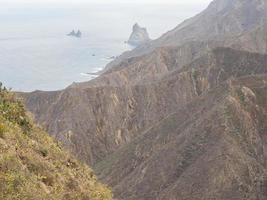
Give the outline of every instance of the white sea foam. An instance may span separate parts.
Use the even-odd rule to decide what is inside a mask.
[[[90,78],[91,75],[87,73],[80,73],[81,76],[89,76]]]

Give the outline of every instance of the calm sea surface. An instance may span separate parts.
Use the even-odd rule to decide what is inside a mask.
[[[123,4],[113,5],[103,4],[99,5],[95,4],[71,5],[29,5],[16,5],[2,6],[0,9],[0,81],[14,90],[19,91],[48,90],[55,90],[62,89],[74,82],[88,81],[94,77],[87,74],[87,73],[100,71],[110,60],[110,57],[118,55],[125,51],[132,48],[124,43],[128,38],[131,32],[132,25],[137,22],[142,26],[147,27],[149,33],[152,38],[156,38],[168,30],[172,29],[179,23],[185,19],[194,15],[198,12],[203,9],[204,5],[193,7],[186,5],[161,5]],[[82,38],[73,38],[65,35],[73,29],[80,29],[82,33]]]

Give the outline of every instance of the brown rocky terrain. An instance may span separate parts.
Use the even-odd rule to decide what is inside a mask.
[[[65,120],[70,120],[64,124],[72,125],[80,121],[79,125],[88,129],[94,127],[88,135],[72,130],[68,141],[74,151],[85,161],[96,163],[95,168],[102,179],[113,188],[115,194],[118,199],[178,199],[212,199],[266,199],[265,151],[266,113],[266,87],[267,81],[265,75],[256,75],[267,73],[267,55],[246,52],[223,48],[218,48],[182,68],[175,70],[152,82],[122,87],[105,86],[88,88],[83,84],[81,88],[77,86],[64,91],[54,93],[60,103],[53,105],[38,92],[28,98],[28,104],[35,108],[39,107],[30,102],[34,101],[45,107],[45,102],[52,106],[47,110],[48,118],[56,121],[54,116],[50,115],[50,109],[58,108],[55,112]],[[106,119],[101,126],[102,135],[98,134],[98,122],[93,120],[102,119]],[[81,116],[87,115],[95,116],[95,119],[87,118],[87,121],[82,121]],[[65,105],[76,105],[73,109],[59,108]],[[92,113],[84,113],[97,108],[101,111]],[[34,113],[46,113],[44,109]],[[101,141],[101,136],[110,139]],[[79,94],[72,91],[78,91],[76,87],[80,88]],[[97,97],[94,101],[90,98]]]
[[[266,132],[267,108],[267,76],[256,76],[251,75],[237,79],[231,79],[221,84],[165,118],[141,134],[128,145],[124,146],[96,166],[101,177],[112,187],[118,199],[136,199],[140,200],[159,199],[195,199],[200,200],[214,199],[218,200],[233,199],[255,199],[263,200],[267,198]]]
[[[99,77],[91,81],[83,83],[76,83],[61,91],[49,92],[38,91],[31,93],[18,94],[24,98],[28,109],[34,114],[36,121],[47,129],[50,134],[60,141],[81,159],[89,164],[93,164],[101,179],[113,188],[116,198],[128,200],[171,199],[237,199],[262,200],[267,198],[266,152],[267,88],[267,30],[266,21],[267,5],[266,0],[215,0],[205,11],[183,23],[160,38],[124,54],[109,65]]]
[[[139,81],[129,82],[122,82],[125,80],[134,80],[131,76],[136,73],[134,67],[128,67],[129,71],[123,68],[122,71],[111,73],[92,82],[75,85],[62,91],[54,92],[35,92],[30,94],[26,94],[26,104],[31,112],[35,113],[36,120],[45,127],[47,128],[48,132],[60,140],[69,147],[83,159],[90,163],[94,163],[100,160],[123,144],[127,143],[142,131],[149,127],[169,114],[175,109],[191,101],[202,93],[231,77],[239,77],[243,75],[265,73],[267,68],[267,59],[266,55],[245,52],[222,48],[219,48],[212,51],[181,69],[173,70],[162,77],[149,82],[142,78],[138,78]],[[164,52],[166,56],[164,62],[157,62],[164,66],[169,66],[170,70],[175,68],[171,62],[173,57],[177,52],[172,47],[169,54],[165,48]],[[146,65],[148,63],[145,58],[142,64]],[[117,80],[118,84],[111,82]],[[153,62],[149,63],[153,66]]]

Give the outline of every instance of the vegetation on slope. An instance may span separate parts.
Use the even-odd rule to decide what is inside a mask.
[[[62,149],[62,147],[51,138],[40,128],[33,124],[27,115],[21,102],[15,99],[14,95],[0,85],[0,199],[11,200],[31,200],[44,200],[49,199],[54,200],[58,200],[62,199],[67,200],[77,199],[86,200],[104,200],[112,199],[111,191],[102,184],[98,182],[91,169],[80,163],[71,155]]]

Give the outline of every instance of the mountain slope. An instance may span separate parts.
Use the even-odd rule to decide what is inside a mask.
[[[96,169],[104,180],[113,187],[117,199],[136,199],[140,200],[157,199],[177,199],[181,200],[188,199],[204,200],[209,199],[248,199],[263,200],[267,198],[267,191],[266,138],[267,103],[267,75],[262,76],[251,76],[229,80],[193,101],[162,120],[143,133],[129,144],[124,146],[101,162],[97,164]]]
[[[267,2],[264,0],[214,0],[208,7],[208,8],[201,13],[195,17],[185,21],[185,22],[177,26],[174,30],[170,31],[154,42],[158,46],[180,45],[186,41],[190,41],[217,40],[223,40],[231,37],[240,35],[248,30],[251,30],[263,24],[267,18]]]
[[[35,114],[36,120],[45,127],[47,128],[48,132],[61,141],[81,158],[88,163],[93,164],[99,161],[122,145],[128,143],[141,132],[168,115],[178,108],[193,100],[198,96],[231,77],[238,77],[246,75],[255,74],[266,73],[267,65],[267,56],[265,55],[251,53],[222,48],[218,48],[210,52],[181,69],[174,70],[159,77],[154,79],[146,79],[145,73],[137,73],[138,70],[150,63],[150,59],[139,60],[137,65],[134,64],[129,68],[102,76],[92,82],[75,85],[62,91],[54,92],[36,92],[23,95],[28,109]],[[172,48],[164,51],[164,62],[157,63],[158,67],[172,66],[173,60],[178,52]],[[135,74],[140,74],[140,76],[135,76]],[[134,66],[139,67],[137,70]]]
[[[205,11],[183,23],[158,39],[124,54],[109,65],[99,77],[91,81],[83,83],[76,83],[61,91],[51,92],[38,91],[21,95],[25,100],[27,107],[35,116],[36,121],[47,129],[50,134],[60,141],[81,159],[93,165],[102,180],[113,188],[117,199],[137,200],[162,199],[196,199],[265,200],[267,196],[266,133],[267,103],[267,40],[266,17],[267,9],[266,0],[215,0]]]
[[[73,156],[66,152],[43,131],[39,128],[32,124],[21,103],[15,99],[14,95],[0,87],[0,175],[0,199],[10,200],[33,199],[37,199],[44,200],[48,199],[57,200],[68,200],[81,199],[79,200],[93,199],[97,200],[112,199],[111,191],[105,186],[98,182],[91,169],[77,161]]]

